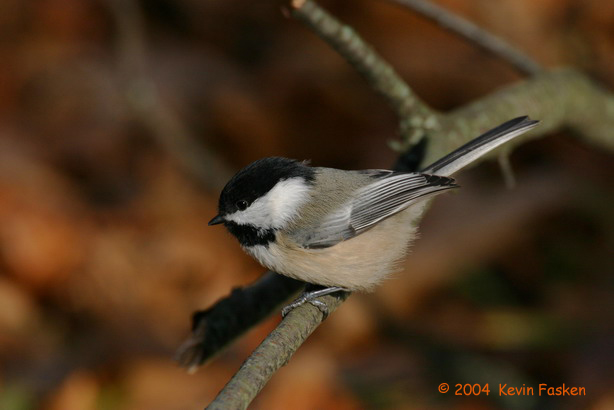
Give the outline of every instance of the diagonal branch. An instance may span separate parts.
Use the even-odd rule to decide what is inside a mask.
[[[429,144],[432,149],[427,151],[423,162],[427,163],[452,150],[487,129],[512,117],[526,114],[540,120],[540,127],[506,144],[507,150],[531,138],[549,134],[558,129],[567,128],[573,131],[587,142],[609,150],[614,150],[614,136],[612,132],[614,125],[614,96],[597,85],[581,72],[566,67],[543,72],[525,81],[510,85],[454,110],[444,116],[441,129],[429,136]]]
[[[427,0],[391,0],[412,10],[433,21],[443,28],[462,37],[486,51],[505,60],[513,66],[520,72],[527,75],[534,75],[543,70],[542,67],[535,61],[527,55],[518,50],[502,39],[483,29],[471,22]]]
[[[254,351],[207,409],[245,409],[278,369],[287,363],[295,352],[311,334],[324,319],[322,312],[314,306],[308,303],[291,311],[258,347]],[[349,294],[341,291],[340,297],[331,295],[322,297],[318,300],[326,303],[330,314],[346,299]]]

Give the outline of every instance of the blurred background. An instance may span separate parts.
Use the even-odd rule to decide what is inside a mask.
[[[258,157],[276,155],[312,160],[314,165],[353,169],[391,167],[397,155],[387,145],[398,137],[396,119],[388,107],[338,55],[297,21],[283,17],[280,1],[165,0],[131,1],[73,0],[1,0],[0,5],[0,395],[0,409],[197,409],[208,403],[279,320],[278,314],[256,328],[192,376],[174,363],[172,354],[189,332],[191,312],[208,307],[235,287],[255,281],[264,269],[245,255],[225,229],[205,225],[215,213],[220,186],[227,176]],[[522,145],[511,157],[517,180],[515,189],[507,189],[496,163],[486,163],[462,173],[459,193],[439,197],[422,223],[422,236],[404,270],[370,295],[354,295],[315,332],[286,367],[277,373],[251,407],[255,409],[555,409],[614,409],[614,227],[612,154],[563,132]],[[441,111],[454,108],[522,78],[506,64],[388,1],[328,1],[321,4],[358,30],[391,63],[425,101]],[[614,2],[595,0],[444,0],[437,2],[511,42],[547,67],[575,65],[611,91],[614,86]],[[510,386],[565,385],[587,388],[584,397],[498,397],[498,383]],[[490,396],[453,396],[455,383],[490,383]],[[445,381],[453,387],[445,396],[436,390]]]

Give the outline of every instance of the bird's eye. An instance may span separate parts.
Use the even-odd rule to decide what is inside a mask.
[[[238,200],[240,201],[236,202],[236,206],[239,210],[243,211],[244,210],[248,207],[248,202],[245,200]]]

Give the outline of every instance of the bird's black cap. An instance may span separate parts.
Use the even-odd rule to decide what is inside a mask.
[[[309,183],[313,182],[315,171],[303,162],[281,157],[268,157],[256,161],[247,166],[234,175],[222,190],[219,201],[219,215],[212,219],[209,224],[211,225],[223,222],[223,216],[234,212],[238,210],[237,204],[241,201],[246,201],[248,206],[257,199],[263,196],[269,191],[281,180],[300,177]]]

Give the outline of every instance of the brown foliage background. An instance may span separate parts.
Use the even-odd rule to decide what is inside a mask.
[[[135,116],[129,102],[135,95],[147,104],[154,97],[140,91],[138,82],[126,83],[118,51],[127,40],[119,33],[116,16],[106,2],[70,0],[5,0],[0,3],[0,343],[0,409],[174,409],[203,408],[280,318],[272,317],[194,375],[188,375],[171,360],[175,349],[188,332],[191,312],[211,305],[234,287],[254,281],[264,269],[243,254],[228,233],[205,225],[215,212],[218,190],[204,189],[152,133],[157,118]],[[613,275],[614,224],[611,156],[562,133],[523,146],[512,157],[518,180],[516,189],[506,190],[496,165],[485,164],[461,175],[462,193],[439,198],[423,222],[423,233],[403,271],[372,295],[354,295],[312,337],[266,387],[252,407],[259,409],[449,408],[614,408],[614,306]],[[312,160],[313,164],[345,168],[388,168],[397,156],[386,144],[397,136],[395,116],[344,61],[298,22],[284,18],[278,2],[156,0],[142,3],[145,73],[158,86],[158,97],[204,147],[234,170],[262,156],[279,155]],[[479,97],[498,87],[520,79],[507,65],[389,2],[366,1],[324,3],[334,14],[355,27],[402,74],[423,99],[442,111]],[[611,90],[614,85],[614,3],[596,0],[475,0],[438,2],[510,41],[547,66],[572,65],[583,69]],[[499,382],[508,386],[567,385],[586,387],[586,397],[499,397],[495,392]],[[490,383],[490,396],[460,397],[436,392],[442,383]]]

